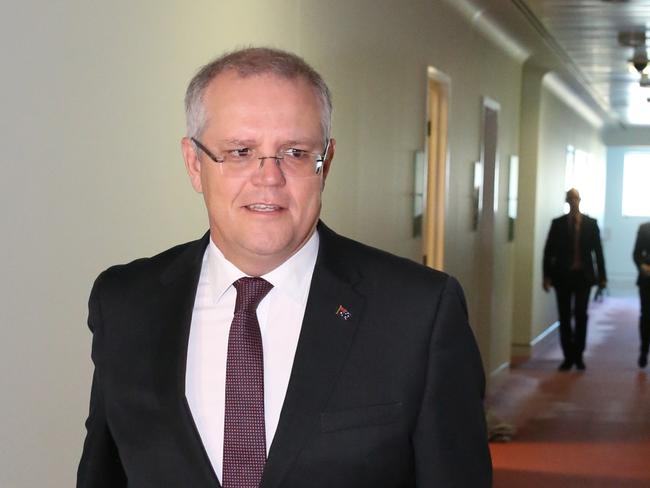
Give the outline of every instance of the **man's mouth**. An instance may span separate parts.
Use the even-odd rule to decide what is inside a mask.
[[[261,212],[271,212],[281,210],[281,207],[277,205],[269,204],[258,203],[254,203],[246,206],[247,209],[252,211]]]

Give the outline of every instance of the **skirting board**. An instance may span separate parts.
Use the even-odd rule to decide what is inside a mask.
[[[555,332],[559,326],[559,321],[556,321],[536,337],[528,344],[512,344],[511,353],[511,360],[503,363],[489,373],[488,378],[488,390],[491,391],[498,389],[502,381],[508,378],[508,374],[511,366],[516,366],[529,359],[533,354],[534,350],[541,350],[551,344],[551,341],[557,341]]]
[[[534,350],[544,347],[551,340],[555,338],[554,332],[559,328],[559,321],[555,321],[541,333],[527,344],[513,343],[511,347],[511,353],[512,361],[514,364],[518,358],[530,358],[533,354]]]
[[[488,380],[488,390],[493,391],[497,389],[506,378],[507,380],[510,367],[510,362],[505,362],[489,373]]]

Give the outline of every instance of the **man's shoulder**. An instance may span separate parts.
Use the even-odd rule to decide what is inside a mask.
[[[562,215],[552,219],[552,225],[558,225],[562,223],[567,221],[568,217],[568,214],[564,214]]]
[[[321,225],[320,229],[321,237],[321,243],[325,248],[328,259],[337,261],[334,265],[345,268],[357,268],[366,277],[370,277],[378,280],[389,275],[395,284],[403,286],[407,283],[418,284],[432,283],[443,284],[447,282],[450,277],[447,273],[425,266],[407,258],[396,255],[386,251],[338,234]]]
[[[650,222],[645,222],[639,226],[637,234],[637,246],[648,247],[650,244]]]
[[[561,225],[568,222],[569,214],[564,214],[553,219],[552,224],[557,225]],[[597,219],[593,218],[586,214],[582,214],[582,221],[584,225],[597,225]]]
[[[101,272],[95,282],[110,283],[120,286],[124,286],[133,283],[145,281],[162,276],[167,271],[173,268],[176,263],[185,255],[189,253],[196,255],[199,247],[204,247],[203,242],[206,237],[204,236],[199,239],[176,245],[152,256],[139,258],[127,263],[114,265]]]

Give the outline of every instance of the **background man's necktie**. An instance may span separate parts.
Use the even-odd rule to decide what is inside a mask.
[[[234,283],[237,293],[234,315],[229,334],[226,373],[223,481],[223,488],[258,488],[266,459],[265,423],[264,414],[264,382],[262,341],[256,311],[258,304],[273,286],[262,278],[241,278]]]
[[[573,236],[573,260],[571,269],[581,269],[582,267],[581,257],[580,250],[580,232],[581,224],[577,217],[573,216],[571,220],[572,224]]]

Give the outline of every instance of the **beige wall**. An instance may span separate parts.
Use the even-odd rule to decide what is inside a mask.
[[[435,2],[409,2],[410,8],[390,0],[366,2],[359,16],[323,5],[318,19],[336,27],[328,41],[332,53],[345,53],[342,59],[330,57],[323,70],[333,87],[335,98],[335,133],[338,143],[338,156],[326,191],[324,217],[336,228],[360,240],[419,261],[421,254],[421,240],[411,238],[412,153],[424,146],[426,66],[433,66],[451,78],[449,145],[449,184],[445,269],[460,278],[468,297],[471,319],[484,356],[486,370],[491,371],[508,360],[510,337],[510,307],[512,292],[511,245],[507,244],[506,195],[508,157],[517,153],[519,112],[520,64],[475,31],[453,10]],[[479,288],[476,233],[471,230],[471,192],[472,164],[480,155],[481,96],[488,96],[499,103],[500,209],[496,219],[496,244],[501,248],[494,261],[495,280],[499,285],[489,299],[498,304],[487,318],[477,307]],[[313,60],[310,49],[322,52],[322,40],[316,47],[305,41],[306,55]],[[349,59],[343,70],[339,63]]]
[[[542,82],[546,71],[527,64],[523,68],[521,97],[519,182],[518,195],[518,213],[515,225],[515,238],[514,297],[512,311],[513,322],[512,341],[515,354],[528,354],[531,332],[533,299],[532,288],[537,285],[533,282],[533,270],[536,260],[534,235],[536,220],[537,177],[539,166],[539,138],[541,122],[542,92]]]
[[[72,486],[83,437],[91,370],[89,333],[85,327],[86,300],[93,278],[106,266],[163,250],[173,244],[198,237],[207,227],[201,200],[187,185],[178,144],[184,130],[182,99],[186,83],[198,67],[222,51],[247,44],[266,44],[297,51],[322,72],[335,94],[334,135],[338,140],[337,154],[325,193],[324,218],[334,230],[419,261],[421,241],[411,237],[412,153],[424,147],[426,68],[433,65],[451,78],[446,270],[459,277],[467,292],[471,316],[488,374],[509,360],[515,276],[515,244],[507,243],[506,197],[508,156],[518,153],[522,70],[520,63],[484,37],[444,2],[377,0],[274,0],[127,2],[25,0],[5,9],[0,19],[0,59],[4,60],[0,90],[3,177],[0,181],[3,271],[0,313],[2,328],[0,363],[2,375],[0,486],[7,487]],[[493,287],[489,317],[477,308],[480,279],[476,235],[470,228],[472,162],[479,159],[481,97],[486,95],[500,104],[499,126],[500,202],[494,228]],[[540,234],[551,215],[562,209],[559,205],[544,212],[527,256],[537,258]],[[547,126],[569,109],[554,105],[542,118]],[[535,209],[557,201],[554,191],[535,204]],[[546,131],[543,145],[565,143]],[[545,149],[539,154],[545,161],[556,157]],[[544,326],[535,317],[534,330]],[[532,304],[547,299],[535,295]]]

